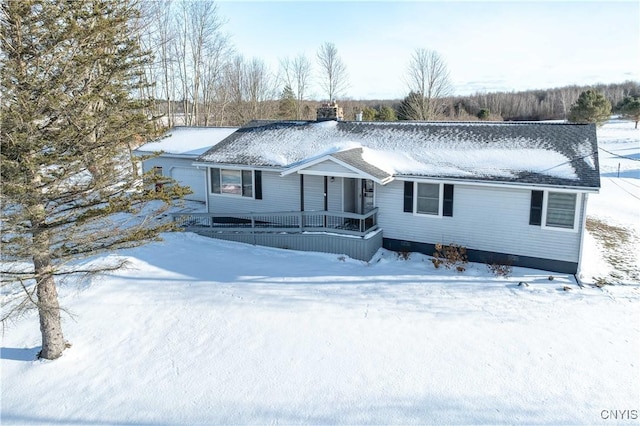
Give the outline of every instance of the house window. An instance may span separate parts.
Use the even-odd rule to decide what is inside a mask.
[[[404,202],[403,211],[411,213],[438,216],[453,216],[453,207],[454,185],[411,182],[408,181],[404,183]]]
[[[220,186],[222,194],[242,195],[242,189],[243,185],[242,178],[242,174],[240,170],[232,170],[220,169],[220,175],[221,181]]]
[[[239,196],[258,199],[262,199],[262,192],[261,171],[231,169],[211,168],[210,171],[211,192],[214,194],[221,194]],[[256,189],[254,190],[254,184]]]
[[[573,229],[575,220],[576,203],[577,195],[569,193],[561,193],[549,192],[546,213],[546,226]]]
[[[416,209],[416,213],[422,214],[439,215],[440,195],[440,184],[435,184],[417,183]]]
[[[575,230],[576,220],[577,194],[573,193],[538,191],[532,191],[531,197],[530,218],[529,223],[532,225],[557,228],[561,228]]]

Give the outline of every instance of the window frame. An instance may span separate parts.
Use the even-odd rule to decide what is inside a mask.
[[[243,196],[243,186],[244,186],[242,170],[232,169],[224,169],[220,168],[220,195]],[[238,179],[238,183],[234,182]],[[232,188],[233,190],[227,189]]]
[[[569,232],[576,232],[578,229],[579,215],[582,198],[580,197],[580,193],[561,191],[553,191],[545,190],[543,199],[542,220],[541,228],[546,229]],[[549,202],[550,194],[569,194],[575,196],[575,202],[573,216],[573,227],[568,227],[548,224]]]
[[[529,212],[529,226],[537,226],[542,229],[565,232],[578,232],[580,225],[580,215],[582,207],[583,194],[578,192],[565,191],[559,190],[532,190],[531,195],[532,199],[534,192],[542,192],[542,203],[540,215],[540,223],[532,223],[531,216],[531,211],[533,207],[533,203],[531,204]],[[573,216],[573,227],[567,227],[550,224],[548,224],[549,202],[550,194],[567,194],[575,196],[575,202]]]
[[[415,216],[435,218],[453,217],[453,207],[455,196],[455,185],[441,182],[405,181],[404,198],[404,211],[408,213],[412,213]],[[418,184],[434,185],[438,185],[438,213],[426,213],[418,211]],[[412,208],[411,212],[406,211],[407,203],[408,191],[409,187],[412,191],[412,205],[411,203]],[[452,197],[445,199],[445,186],[449,185],[452,188],[448,191]],[[445,213],[445,203],[447,203],[446,214]],[[413,185],[406,185],[410,182]]]
[[[423,216],[436,217],[442,217],[443,209],[443,185],[439,183],[419,182],[415,182],[414,184],[413,211],[415,215]],[[433,197],[419,197],[419,191],[420,185],[428,185],[433,187],[437,187],[437,213],[433,213],[418,211],[418,202],[420,198],[429,200],[433,200]]]
[[[215,196],[250,199],[262,199],[256,197],[256,170],[244,168],[228,167],[209,167],[208,179],[209,187],[209,194]],[[239,173],[240,177],[240,184],[238,193],[223,192],[222,182],[223,172],[225,171]],[[214,185],[214,175],[215,173],[218,179],[217,185]],[[250,172],[250,182],[245,182],[245,179]],[[214,186],[218,188],[220,192],[214,192]],[[249,191],[251,195],[246,195]]]

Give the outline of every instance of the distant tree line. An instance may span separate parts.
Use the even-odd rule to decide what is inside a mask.
[[[150,113],[161,118],[163,125],[234,126],[241,125],[253,119],[283,119],[302,120],[315,119],[315,109],[324,101],[338,101],[345,111],[345,119],[355,119],[359,112],[366,121],[421,120],[539,120],[566,119],[581,93],[589,89],[601,92],[616,110],[626,97],[640,98],[640,85],[636,82],[563,87],[513,92],[494,92],[455,96],[444,57],[433,50],[418,48],[411,55],[403,78],[406,84],[407,94],[403,99],[385,100],[353,100],[348,97],[349,79],[347,69],[335,45],[330,42],[322,43],[312,59],[303,53],[281,58],[278,69],[273,71],[261,58],[244,56],[233,47],[230,37],[224,32],[224,20],[215,3],[189,0],[159,0],[145,3],[138,25],[140,44],[155,54],[155,60],[145,68],[146,79],[156,83],[139,94],[154,100]],[[312,93],[315,81],[321,93]]]
[[[591,90],[601,94],[612,105],[611,112],[633,119],[638,115],[637,109],[640,102],[640,83],[629,81],[623,83],[601,84],[590,86],[581,86],[575,85],[557,88],[512,92],[478,93],[466,96],[452,96],[440,99],[441,111],[434,119],[439,120],[464,121],[487,120],[528,121],[569,119],[571,107],[577,103],[581,93]],[[382,108],[388,108],[394,111],[399,120],[413,119],[406,114],[405,105],[416,95],[412,92],[403,100],[366,100],[358,101],[348,100],[342,102],[345,112],[345,119],[354,119],[357,111],[366,111],[362,119],[382,120],[374,113]]]
[[[492,116],[506,120],[544,120],[567,119],[572,105],[576,103],[581,93],[588,90],[594,90],[603,94],[606,99],[613,105],[618,105],[626,96],[640,97],[640,86],[638,82],[627,81],[622,83],[608,84],[598,84],[590,86],[582,86],[574,85],[557,88],[511,92],[478,93],[468,96],[455,97],[447,99],[449,117],[456,119],[462,116],[477,116],[482,109],[487,109]]]

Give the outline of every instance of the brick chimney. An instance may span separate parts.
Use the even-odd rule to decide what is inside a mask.
[[[321,105],[317,110],[317,121],[330,121],[328,120],[342,121],[344,117],[343,116],[343,109],[335,102],[329,102]]]

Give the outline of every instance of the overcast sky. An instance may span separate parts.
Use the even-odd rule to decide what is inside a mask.
[[[220,13],[227,21],[225,28],[237,50],[247,57],[257,57],[262,59],[276,72],[279,58],[305,53],[315,66],[318,47],[325,42],[333,42],[347,67],[350,85],[345,97],[356,99],[387,99],[404,97],[408,91],[403,81],[410,55],[418,47],[437,51],[447,62],[456,94],[461,95],[478,92],[505,91],[558,87],[573,84],[617,83],[627,80],[640,81],[640,1],[569,1],[565,2],[485,1],[253,1],[224,0],[218,3]],[[316,84],[312,97],[320,99],[324,97]]]

